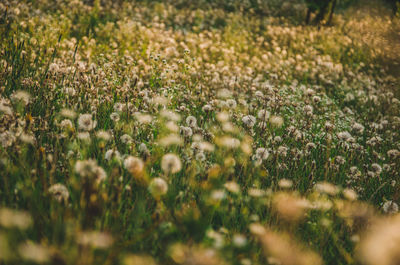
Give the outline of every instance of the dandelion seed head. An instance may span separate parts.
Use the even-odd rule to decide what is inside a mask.
[[[168,185],[164,179],[160,178],[156,178],[152,179],[149,185],[149,191],[154,197],[158,198],[161,196],[166,194],[168,190]]]
[[[50,187],[48,191],[58,202],[66,201],[64,202],[68,201],[69,196],[69,192],[66,186],[60,183],[58,183],[51,186]]]
[[[78,125],[80,130],[86,131],[90,131],[94,129],[96,127],[97,123],[97,122],[92,119],[92,115],[90,114],[80,114],[78,120]]]
[[[162,157],[161,166],[162,170],[167,174],[173,174],[177,173],[182,169],[182,165],[181,161],[178,156],[172,153],[168,153],[170,154],[167,154]]]
[[[142,174],[144,170],[144,162],[140,158],[132,156],[127,156],[124,161],[124,165],[125,169],[133,175],[138,176]]]

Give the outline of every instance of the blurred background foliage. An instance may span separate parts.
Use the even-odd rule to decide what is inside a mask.
[[[334,10],[338,12],[342,12],[348,8],[355,5],[362,5],[383,6],[392,10],[393,14],[398,14],[400,0],[200,0],[196,1],[180,0],[138,0],[134,2],[146,2],[146,4],[153,4],[162,3],[172,5],[177,8],[210,9],[223,9],[229,12],[236,12],[241,11],[259,15],[288,16],[298,17],[298,13],[299,7],[306,7],[314,11],[321,11],[322,8],[325,13],[330,13],[330,6],[335,5]],[[127,0],[116,0],[115,3],[121,4]],[[87,0],[88,3],[93,3],[95,0]],[[103,0],[104,4],[109,1]]]

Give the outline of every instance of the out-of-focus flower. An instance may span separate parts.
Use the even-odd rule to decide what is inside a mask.
[[[124,166],[131,174],[135,176],[139,176],[143,174],[144,168],[144,162],[140,158],[132,156],[128,156],[124,161]]]
[[[377,221],[369,228],[364,237],[362,237],[358,247],[358,254],[359,260],[368,265],[391,265],[400,264],[400,216],[398,213],[397,215],[380,219]]]
[[[107,233],[103,232],[95,231],[83,231],[85,232],[80,232],[77,236],[77,240],[78,244],[86,246],[90,246],[94,248],[102,249],[106,249],[110,247],[113,243],[114,241],[111,235]]]
[[[271,116],[269,120],[270,124],[274,127],[278,128],[282,127],[282,126],[284,122],[283,118],[279,116]]]
[[[168,185],[164,179],[160,178],[156,178],[152,179],[149,185],[149,192],[156,198],[158,198],[163,195],[167,193],[168,189]]]
[[[145,255],[135,255],[131,254],[126,256],[123,258],[123,265],[157,265],[157,264],[153,258],[149,256]]]
[[[58,183],[51,186],[48,191],[56,200],[60,202],[65,201],[65,202],[68,200],[69,196],[69,192],[66,186],[60,183]]]
[[[25,230],[26,229],[32,225],[32,219],[29,213],[22,211],[14,210],[6,208],[0,208],[0,225],[6,228],[17,228],[21,230]]]
[[[20,245],[18,248],[19,255],[25,260],[26,260],[37,263],[45,263],[49,261],[51,257],[51,253],[50,253],[49,249],[41,245],[33,243],[34,242],[29,241]]]
[[[11,95],[11,100],[14,102],[19,102],[23,104],[23,105],[27,105],[30,101],[31,97],[29,93],[25,91],[20,90],[15,92]]]
[[[306,210],[311,208],[311,203],[306,199],[293,194],[282,192],[280,192],[274,195],[272,204],[274,209],[279,215],[281,217],[286,220],[295,222],[305,217]]]
[[[178,172],[182,169],[182,164],[178,156],[174,154],[170,153],[168,154],[167,154],[162,157],[161,166],[162,170],[167,174],[174,174]]]
[[[107,177],[106,173],[102,167],[98,166],[96,161],[92,159],[88,159],[90,160],[77,161],[75,165],[75,172],[82,177],[87,178],[95,179],[98,182],[104,181]]]

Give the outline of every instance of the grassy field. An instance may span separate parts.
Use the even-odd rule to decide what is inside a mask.
[[[303,25],[306,8],[301,1],[272,1],[263,11],[215,2],[196,4],[190,1],[98,1],[66,0],[6,1],[0,3],[0,264],[26,264],[225,265],[252,265],[271,264],[294,265],[344,264],[393,265],[400,263],[400,96],[400,20],[389,16],[389,10],[361,5],[339,9],[330,26]]]

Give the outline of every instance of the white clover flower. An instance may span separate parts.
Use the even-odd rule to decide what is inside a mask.
[[[79,129],[86,131],[90,131],[94,129],[96,127],[97,123],[97,122],[92,119],[92,115],[90,114],[80,114],[80,115],[78,119],[78,123]]]
[[[167,174],[174,174],[178,172],[182,169],[182,164],[178,156],[172,153],[168,153],[170,154],[167,154],[162,157],[161,166],[162,170]]]

